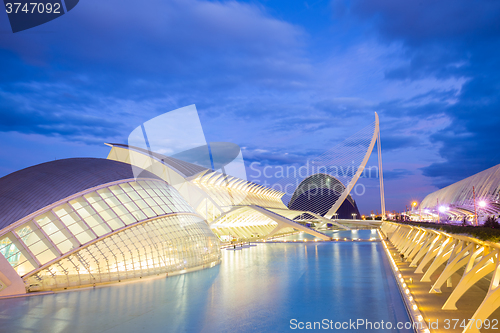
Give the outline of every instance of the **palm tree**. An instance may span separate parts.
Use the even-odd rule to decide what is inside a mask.
[[[500,229],[500,225],[499,223],[493,215],[490,215],[486,220],[483,225],[484,227],[488,227],[496,229]]]

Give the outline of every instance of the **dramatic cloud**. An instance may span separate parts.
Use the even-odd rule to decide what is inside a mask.
[[[14,131],[52,135],[64,135],[70,140],[81,140],[83,134],[72,126],[80,123],[89,143],[92,135],[98,141],[121,134],[121,140],[140,122],[178,107],[195,103],[210,112],[213,105],[217,115],[224,111],[227,116],[238,111],[226,106],[237,95],[245,97],[236,104],[241,110],[243,104],[248,108],[253,95],[257,96],[261,88],[284,90],[296,89],[295,85],[310,74],[308,61],[302,54],[304,34],[300,28],[269,16],[262,7],[233,2],[189,1],[154,1],[145,6],[139,6],[133,1],[86,2],[62,20],[56,20],[44,26],[47,32],[32,30],[16,34],[3,34],[0,46],[0,56],[5,67],[0,83],[1,108],[0,113],[0,131]],[[252,111],[256,117],[263,106],[260,102]],[[3,29],[8,31],[7,22],[3,22]]]
[[[430,91],[433,95],[433,101],[422,103],[416,107],[404,107],[399,110],[401,114],[417,116],[444,113],[451,121],[450,125],[428,137],[435,146],[444,160],[423,168],[424,176],[436,178],[436,185],[443,186],[485,169],[500,162],[500,156],[494,148],[500,144],[500,138],[492,133],[500,126],[498,91],[500,84],[500,3],[493,1],[423,1],[407,3],[393,0],[374,1],[362,0],[353,2],[352,12],[363,20],[371,20],[382,40],[392,42],[403,43],[404,51],[408,59],[407,63],[386,69],[386,79],[405,82],[430,78],[445,80],[463,80],[460,90]]]

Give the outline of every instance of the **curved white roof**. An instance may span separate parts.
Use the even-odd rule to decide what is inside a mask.
[[[130,164],[106,159],[94,158],[72,158],[47,162],[20,170],[0,178],[0,230],[20,219],[38,210],[81,191],[104,184],[124,179],[134,178],[134,173]],[[160,178],[147,171],[143,170],[140,174],[146,178]]]
[[[500,207],[499,203],[500,179],[500,164],[499,164],[453,184],[427,195],[421,203],[420,208],[432,208],[441,205],[447,205],[468,210],[473,209],[473,202],[474,198],[473,189],[474,187],[476,201],[486,201],[488,208],[492,213],[498,212]]]

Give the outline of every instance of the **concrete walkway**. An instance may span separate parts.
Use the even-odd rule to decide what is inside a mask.
[[[469,289],[457,303],[458,310],[442,310],[441,308],[462,276],[463,269],[452,275],[451,280],[453,288],[443,285],[441,294],[429,293],[431,287],[445,267],[444,263],[431,277],[431,282],[419,282],[424,274],[414,274],[415,268],[409,268],[409,262],[401,262],[400,254],[390,242],[387,242],[390,251],[418,306],[428,325],[431,332],[448,332],[446,333],[462,332],[469,318],[471,318],[485,297],[490,283],[489,279],[491,275],[481,280],[475,285]],[[486,329],[482,328],[480,332],[495,332],[500,333],[500,307],[489,318],[490,322],[494,319],[498,319],[498,324],[495,329]],[[430,322],[437,322],[438,325],[431,326]],[[412,284],[410,278],[414,280]],[[424,272],[430,264],[424,269]],[[464,324],[461,323],[465,320]]]

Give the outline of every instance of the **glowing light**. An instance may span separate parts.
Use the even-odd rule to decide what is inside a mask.
[[[443,206],[440,206],[439,208],[439,212],[441,212],[442,213],[447,211],[447,207]]]
[[[422,321],[423,319],[422,315],[419,315],[418,318],[419,321]]]
[[[479,207],[483,208],[486,207],[487,204],[484,200],[479,202]]]
[[[413,201],[415,202],[412,202],[412,206],[414,207],[417,206],[417,202]]]
[[[410,292],[409,289],[406,289],[405,292],[407,294],[411,293]]]
[[[415,312],[418,308],[417,305],[414,304],[413,306],[413,310],[415,310]]]

